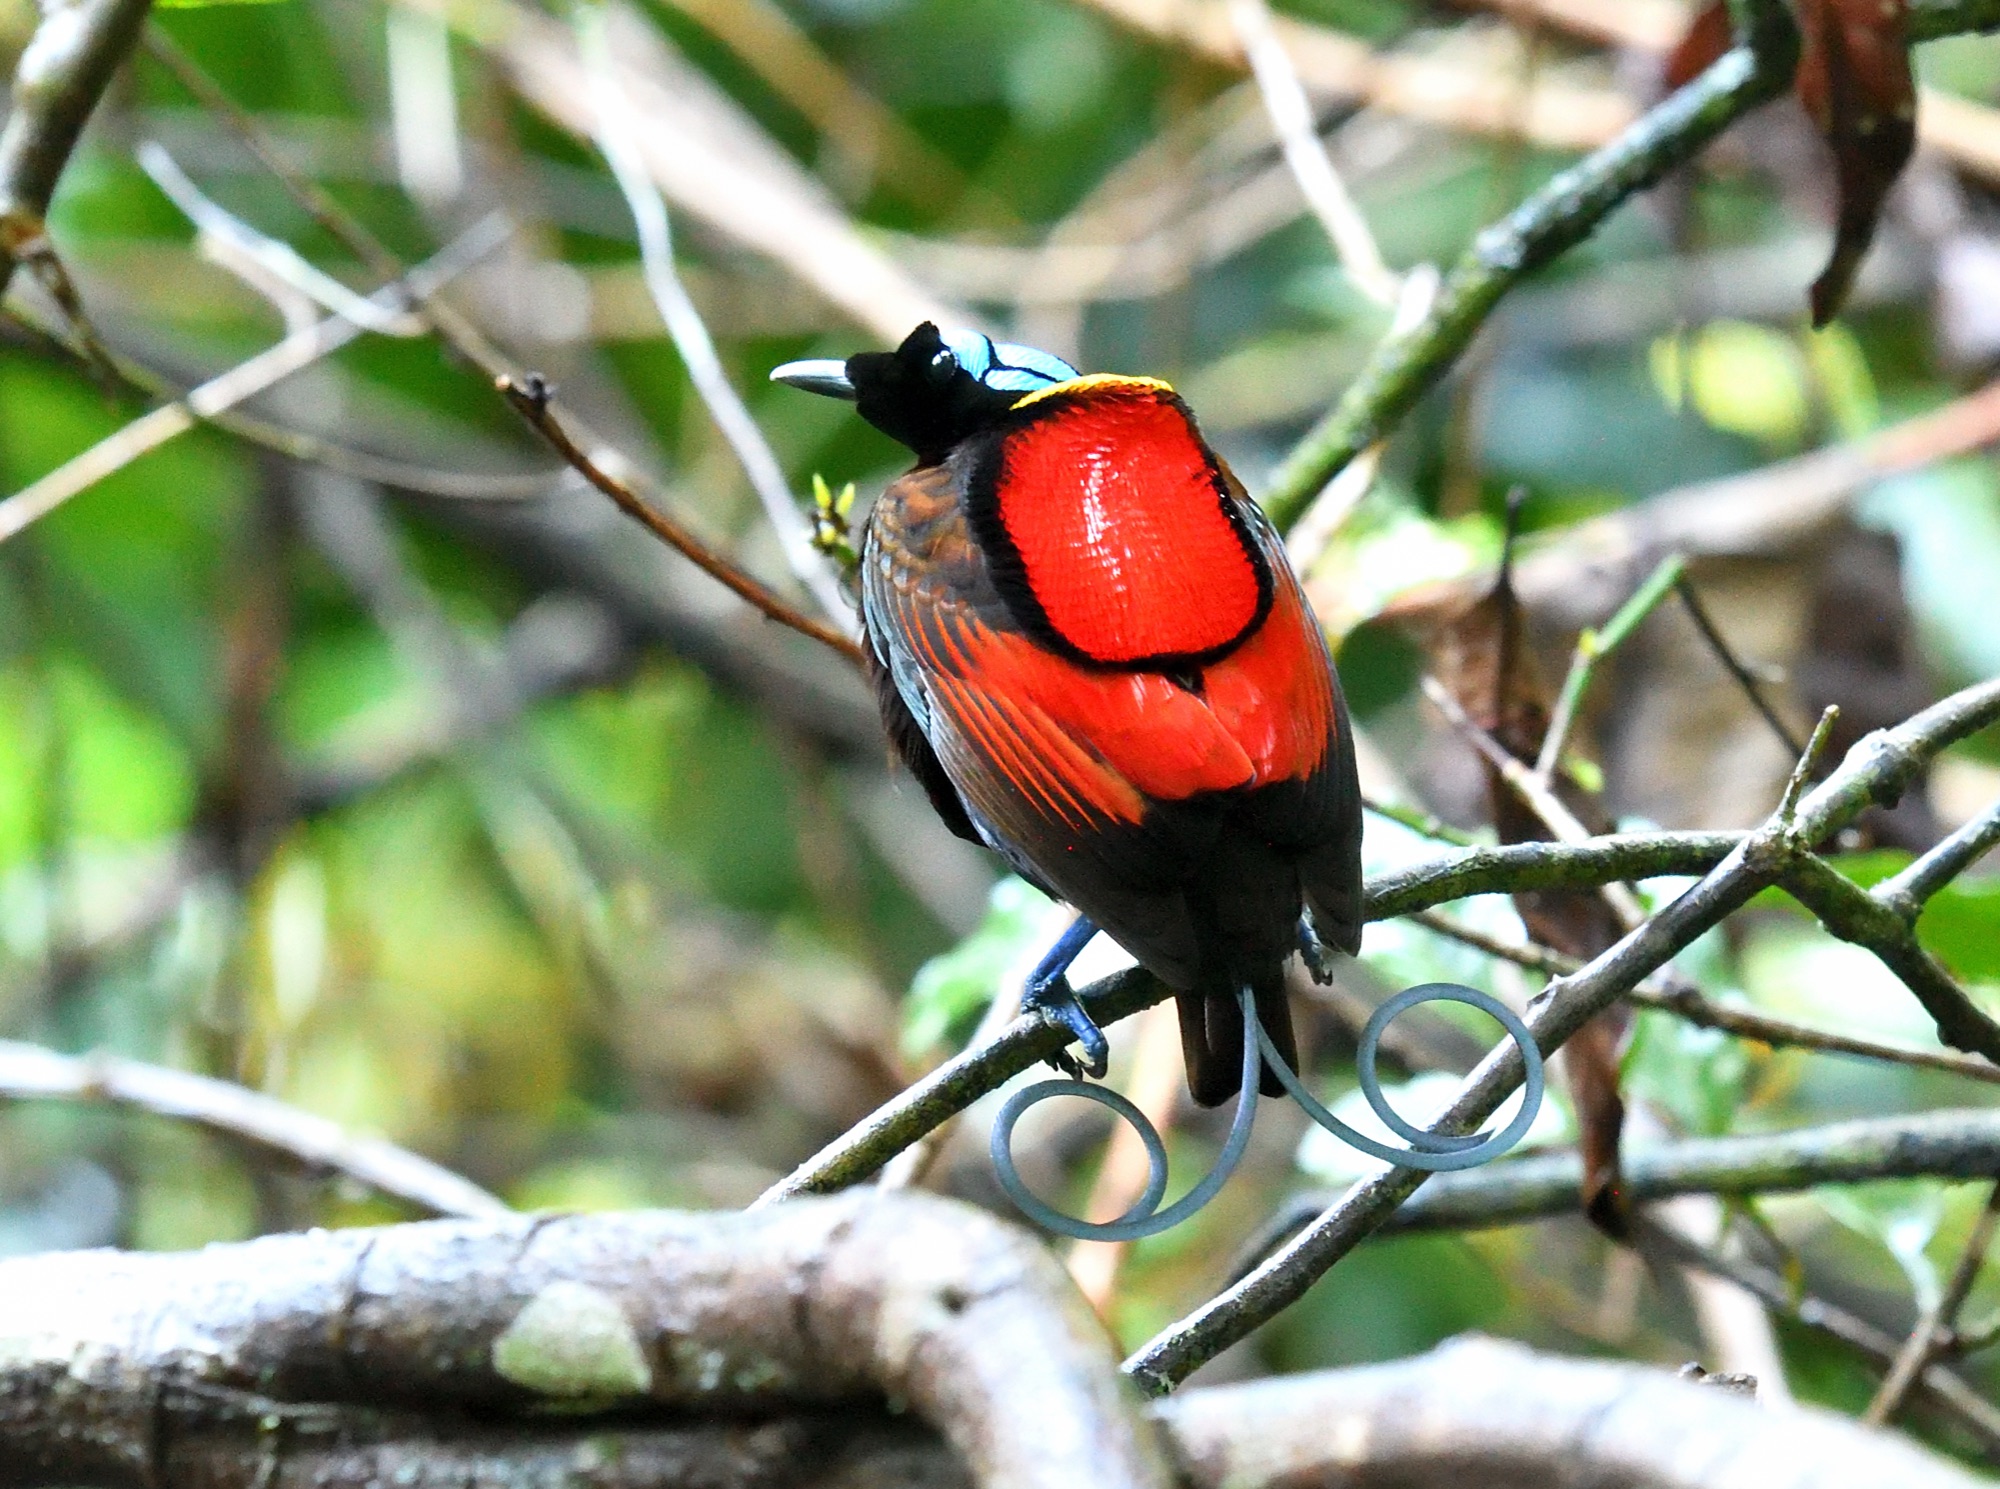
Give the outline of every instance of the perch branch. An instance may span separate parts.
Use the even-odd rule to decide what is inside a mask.
[[[1947,745],[2000,718],[2000,679],[1970,687],[1923,711],[1901,725],[1864,737],[1820,786],[1737,844],[1703,879],[1574,975],[1556,979],[1531,1005],[1528,1021],[1545,1053],[1776,879],[1790,854],[1835,832],[1868,806],[1897,800],[1930,758]],[[1152,1340],[1128,1360],[1125,1368],[1149,1391],[1160,1394],[1296,1299],[1412,1194],[1427,1176],[1399,1168],[1358,1183],[1283,1250],[1237,1284]],[[1489,1116],[1522,1079],[1520,1055],[1510,1042],[1492,1052],[1473,1073],[1434,1131],[1464,1133]]]
[[[1367,886],[1365,919],[1384,920],[1478,893],[1509,893],[1531,888],[1587,888],[1630,879],[1704,872],[1729,854],[1742,841],[1739,834],[1660,834],[1608,835],[1577,846],[1543,842],[1470,849],[1374,878]],[[1063,1027],[1035,1014],[1015,1018],[993,1038],[954,1057],[819,1152],[759,1198],[758,1206],[807,1194],[830,1193],[867,1179],[899,1152],[1016,1075],[1059,1052],[1071,1037]],[[1172,991],[1142,972],[1125,971],[1078,991],[1094,1020],[1107,1025],[1167,998]]]

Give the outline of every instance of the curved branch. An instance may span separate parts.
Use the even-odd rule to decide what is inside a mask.
[[[1464,1485],[1617,1485],[1624,1489],[1829,1489],[1850,1484],[1918,1489],[1979,1482],[1962,1469],[1818,1408],[1771,1412],[1727,1390],[1698,1385],[1643,1366],[1567,1360],[1477,1336],[1451,1342],[1429,1355],[1390,1364],[1196,1391],[1156,1408],[1187,1482],[1198,1485],[1337,1485],[1344,1489],[1448,1489]]]
[[[181,1121],[312,1170],[339,1173],[428,1215],[492,1218],[512,1213],[504,1202],[460,1175],[383,1140],[350,1134],[334,1122],[232,1083],[109,1055],[68,1056],[30,1044],[0,1040],[0,1100],[58,1099],[103,1102]]]
[[[925,1196],[871,1194],[774,1208],[759,1215],[650,1213],[446,1222],[280,1236],[181,1255],[81,1252],[0,1261],[0,1438],[7,1446],[0,1484],[144,1489],[177,1479],[164,1470],[177,1410],[194,1424],[271,1447],[274,1433],[306,1440],[332,1423],[383,1413],[508,1423],[562,1416],[636,1419],[694,1408],[709,1415],[849,1402],[904,1402],[957,1449],[978,1483],[1017,1489],[1163,1489],[1170,1480],[1115,1371],[1103,1334],[1058,1263],[1029,1237],[967,1207]]]
[[[1639,1365],[1559,1358],[1476,1338],[1403,1362],[1193,1392],[1139,1415],[1122,1389],[1099,1328],[1043,1249],[977,1212],[934,1199],[878,1195],[792,1206],[762,1216],[649,1214],[431,1224],[275,1238],[181,1255],[68,1254],[0,1262],[1,1486],[35,1489],[85,1482],[111,1489],[197,1484],[209,1489],[457,1489],[475,1483],[521,1489],[833,1489],[1101,1486],[1394,1489],[1583,1481],[1658,1489],[1967,1489],[1973,1479],[1906,1442],[1821,1412],[1777,1413]],[[907,1399],[946,1443],[884,1407]]]

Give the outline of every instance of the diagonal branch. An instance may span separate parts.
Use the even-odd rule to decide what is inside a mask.
[[[856,666],[863,658],[859,646],[840,630],[801,612],[750,575],[721,559],[675,518],[649,502],[609,472],[578,445],[553,412],[546,384],[532,374],[520,381],[505,375],[496,380],[496,388],[520,414],[581,476],[654,535],[769,618],[830,648]]]
[[[1965,689],[1898,726],[1863,738],[1820,786],[1742,841],[1703,879],[1574,975],[1554,980],[1532,1006],[1527,1020],[1545,1054],[1557,1048],[1585,1023],[1777,878],[1797,848],[1824,839],[1869,806],[1895,801],[1938,750],[2000,718],[2000,679]],[[1150,1392],[1161,1393],[1291,1303],[1394,1212],[1426,1179],[1423,1173],[1399,1168],[1356,1184],[1287,1247],[1247,1277],[1139,1349],[1125,1367]],[[1465,1133],[1486,1119],[1520,1083],[1523,1065],[1511,1041],[1487,1056],[1433,1131]]]
[[[1861,889],[1818,858],[1802,852],[1778,875],[1782,888],[1815,914],[1829,934],[1872,951],[1910,990],[1936,1022],[1941,1039],[1952,1047],[1982,1055],[2000,1066],[2000,1025],[1978,1007],[1937,959],[1917,941],[1909,922],[1879,895]]]
[[[1782,0],[1731,0],[1740,22],[1737,45],[1694,81],[1650,111],[1612,142],[1551,180],[1508,217],[1484,230],[1446,277],[1428,315],[1410,332],[1384,340],[1333,411],[1307,434],[1276,473],[1261,502],[1281,531],[1290,525],[1328,480],[1365,449],[1378,442],[1453,365],[1506,292],[1527,275],[1588,236],[1617,206],[1699,152],[1738,117],[1779,94],[1789,82],[1797,58],[1797,34]]]
[[[1603,837],[1575,845],[1542,842],[1466,850],[1373,879],[1366,887],[1364,917],[1370,921],[1396,917],[1474,894],[1514,892],[1523,888],[1590,887],[1631,879],[1702,872],[1727,856],[1742,841],[1739,834],[1663,833]],[[1061,1050],[1073,1035],[1038,1013],[1016,1018],[991,1039],[954,1057],[794,1170],[757,1200],[759,1206],[808,1194],[830,1193],[868,1179],[895,1155],[1006,1082]],[[1096,1022],[1107,1025],[1170,997],[1172,991],[1143,972],[1126,971],[1079,991]]]

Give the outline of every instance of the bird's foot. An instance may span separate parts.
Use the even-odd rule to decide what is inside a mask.
[[[1313,981],[1321,986],[1331,984],[1334,979],[1333,969],[1338,954],[1321,940],[1313,926],[1309,915],[1301,915],[1298,924],[1298,941],[1302,961]]]
[[[1052,977],[1031,979],[1022,999],[1023,1011],[1039,1011],[1045,1018],[1066,1028],[1081,1047],[1084,1059],[1080,1062],[1066,1048],[1050,1058],[1050,1063],[1073,1078],[1089,1077],[1101,1080],[1108,1072],[1109,1050],[1108,1040],[1099,1025],[1092,1019],[1066,977],[1059,972]]]

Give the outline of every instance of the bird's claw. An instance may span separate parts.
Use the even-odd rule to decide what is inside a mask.
[[[1068,1030],[1082,1050],[1083,1060],[1078,1060],[1067,1048],[1050,1057],[1050,1063],[1073,1078],[1102,1079],[1109,1071],[1109,1040],[1086,1010],[1066,978],[1059,975],[1044,983],[1030,986],[1023,996],[1023,1009],[1041,1012],[1044,1017]]]
[[[1333,971],[1336,953],[1319,938],[1308,916],[1302,915],[1298,923],[1299,948],[1303,964],[1314,982],[1320,985],[1330,985],[1334,979]]]

